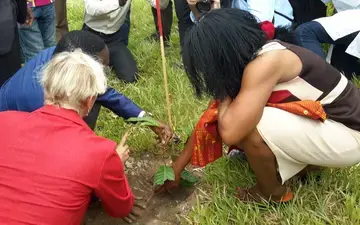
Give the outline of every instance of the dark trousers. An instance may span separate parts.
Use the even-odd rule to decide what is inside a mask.
[[[14,38],[11,50],[7,53],[2,55],[0,55],[0,87],[10,78],[21,68],[21,62],[20,47],[18,33],[17,29],[16,29]]]
[[[188,5],[186,0],[174,0],[175,6],[176,15],[178,19],[178,28],[180,40],[180,45],[182,49],[183,47],[185,34],[186,34],[187,29],[193,25],[193,23],[190,18],[190,13],[191,11]],[[170,0],[168,5],[166,9],[161,10],[162,17],[163,33],[165,41],[168,41],[170,36],[171,28],[173,20],[172,11],[173,4]],[[155,8],[152,8],[153,17],[157,32],[158,34],[157,19],[157,13]]]
[[[186,35],[186,31],[193,25],[193,23],[190,18],[190,13],[191,11],[188,5],[186,0],[174,0],[175,6],[176,15],[178,19],[178,27],[179,31],[180,43],[181,49],[183,48],[185,35]]]
[[[128,14],[124,24],[121,27],[116,33],[108,35],[93,30],[84,24],[83,29],[92,33],[98,36],[103,39],[107,46],[109,50],[110,54],[110,64],[113,68],[117,77],[122,80],[126,82],[135,82],[137,78],[138,74],[138,70],[136,62],[131,52],[127,47],[129,38],[130,24],[130,14]]]
[[[84,120],[91,129],[94,130],[96,126],[97,119],[99,115],[101,107],[101,105],[97,103],[95,103],[92,109],[89,113],[88,116],[85,117]]]
[[[322,47],[322,43],[335,44],[331,61],[331,64],[339,70],[345,73],[345,74],[349,79],[353,73],[359,74],[360,70],[360,67],[358,62],[358,58],[355,57],[346,53],[345,52],[347,48],[354,39],[358,34],[360,32],[355,32],[335,41],[330,37],[322,25],[315,21],[302,24],[296,29],[296,44],[312,51],[324,59],[326,59],[326,57]]]
[[[59,41],[65,34],[69,32],[67,16],[67,13],[66,0],[56,0],[55,3],[56,22],[56,40]]]

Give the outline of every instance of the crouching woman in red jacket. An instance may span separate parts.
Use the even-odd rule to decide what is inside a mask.
[[[0,224],[29,224],[76,225],[80,224],[86,211],[93,193],[100,198],[105,209],[110,216],[117,217],[126,217],[132,209],[134,202],[134,198],[123,169],[123,163],[128,157],[128,148],[125,142],[125,136],[118,147],[115,142],[98,136],[89,128],[82,118],[86,116],[91,109],[98,94],[104,93],[106,89],[106,80],[102,65],[91,57],[79,51],[61,53],[55,56],[43,70],[41,81],[44,88],[45,98],[45,106],[31,113],[12,111],[0,112],[0,121]]]

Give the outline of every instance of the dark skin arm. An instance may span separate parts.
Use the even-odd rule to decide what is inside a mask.
[[[190,160],[192,156],[193,149],[192,147],[194,143],[195,139],[193,133],[188,140],[183,151],[182,151],[180,155],[172,165],[172,167],[174,171],[175,176],[175,180],[173,181],[166,181],[164,185],[160,186],[155,189],[155,193],[158,194],[166,192],[171,192],[171,190],[175,189],[179,186],[180,182],[180,175],[190,161]]]
[[[228,146],[235,145],[240,146],[241,140],[247,136],[250,132],[254,130],[261,118],[263,110],[276,84],[282,82],[291,80],[299,74],[302,68],[301,60],[293,53],[288,50],[282,51],[275,51],[264,54],[249,64],[244,73],[242,84],[242,89],[237,97],[232,101],[228,98],[219,105],[219,131],[224,141]],[[192,148],[195,140],[193,135],[191,135],[183,151],[173,164],[175,176],[175,181],[168,181],[163,185],[157,188],[154,192],[159,193],[168,192],[179,186],[180,179],[180,175],[182,171],[190,161],[193,149]],[[211,100],[209,106],[213,104],[215,100]]]
[[[150,126],[150,129],[152,129],[154,133],[158,135],[159,142],[163,145],[167,145],[172,138],[173,136],[173,132],[171,128],[167,125],[159,121],[159,126]]]
[[[192,156],[194,143],[195,141],[194,130],[191,135],[187,141],[184,149],[181,153],[180,155],[172,165],[172,167],[174,170],[175,177],[175,181],[166,181],[165,184],[157,188],[156,187],[155,193],[158,193],[169,192],[173,189],[177,188],[179,186],[180,180],[180,175],[182,171],[183,171],[190,161]],[[215,100],[211,100],[209,103],[208,107],[210,107],[214,102],[215,104]]]
[[[229,146],[234,145],[241,146],[241,141],[255,129],[261,118],[265,106],[276,84],[284,81],[288,81],[294,78],[300,73],[302,65],[300,59],[293,53],[288,50],[278,50],[265,53],[259,57],[258,57],[247,66],[244,72],[241,89],[239,93],[233,101],[229,97],[221,103],[219,107],[219,119],[218,128],[221,136],[225,144]]]

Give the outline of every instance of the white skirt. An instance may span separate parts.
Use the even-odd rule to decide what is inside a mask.
[[[356,164],[360,161],[360,132],[351,129],[340,123],[328,119],[323,122],[317,121],[290,113],[283,110],[271,107],[265,107],[261,120],[257,126],[259,132],[263,139],[275,155],[277,162],[280,175],[283,183],[287,180],[295,175],[308,165],[313,165],[327,167],[344,167]]]

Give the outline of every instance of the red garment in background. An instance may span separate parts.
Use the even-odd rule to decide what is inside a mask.
[[[107,213],[115,217],[123,217],[129,214],[133,205],[134,198],[123,170],[123,165],[115,150],[116,143],[96,135],[74,111],[59,108],[52,106],[46,106],[32,113],[18,112],[0,112],[0,224],[18,225],[22,224],[51,225],[79,225],[88,207],[91,194],[95,193],[101,200]]]

